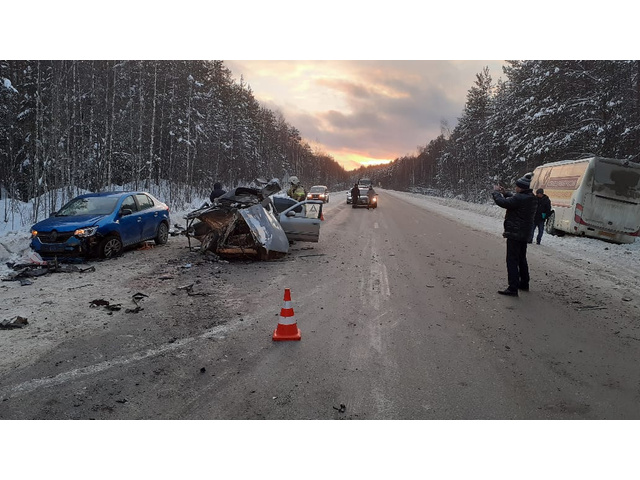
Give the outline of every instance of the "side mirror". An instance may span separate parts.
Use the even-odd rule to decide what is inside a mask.
[[[54,211],[50,213],[50,217],[53,217],[57,215],[57,213],[58,212]]]
[[[130,215],[133,213],[131,209],[127,208],[122,208],[120,214],[121,212],[121,216],[125,216]]]
[[[284,215],[287,217],[294,217],[296,216],[296,212],[292,210],[290,211],[289,211]]]

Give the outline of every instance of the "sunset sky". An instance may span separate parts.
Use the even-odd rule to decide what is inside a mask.
[[[418,146],[424,146],[440,134],[443,121],[453,129],[465,105],[467,93],[474,83],[477,74],[487,65],[495,82],[502,74],[502,61],[464,60],[452,61],[433,60],[383,61],[377,60],[331,61],[227,61],[224,62],[239,82],[241,76],[251,88],[256,98],[267,108],[282,112],[289,123],[299,129],[302,137],[313,146],[329,154],[348,170],[364,165],[386,163],[400,156],[415,153]]]
[[[495,82],[502,74],[502,59],[637,58],[635,16],[623,15],[602,27],[598,9],[576,9],[572,3],[542,0],[533,8],[518,6],[507,0],[480,2],[469,0],[420,4],[410,0],[398,0],[383,5],[357,1],[326,0],[320,5],[290,0],[228,2],[156,1],[151,9],[146,3],[127,0],[111,0],[108,8],[76,0],[57,2],[35,0],[29,4],[28,32],[21,21],[4,21],[3,59],[184,59],[223,59],[238,81],[241,75],[264,107],[283,112],[288,123],[298,128],[303,138],[352,170],[360,165],[387,162],[399,156],[412,154],[440,134],[442,121],[453,129],[462,113],[467,93],[481,69],[487,65]],[[10,2],[3,7],[3,19],[21,19],[27,14],[22,3]],[[584,35],[584,25],[598,25],[598,35]]]

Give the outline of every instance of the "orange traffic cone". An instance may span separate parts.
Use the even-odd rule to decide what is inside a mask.
[[[301,333],[294,319],[294,312],[291,306],[291,296],[289,288],[285,288],[284,297],[284,304],[281,310],[279,323],[273,333],[272,340],[276,341],[293,340],[301,341]]]

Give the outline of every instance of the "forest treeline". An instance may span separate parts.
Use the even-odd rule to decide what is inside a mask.
[[[423,190],[442,196],[454,196],[468,201],[481,202],[486,200],[495,184],[511,186],[516,178],[542,164],[553,161],[583,158],[592,155],[624,159],[637,163],[640,159],[640,61],[509,61],[503,69],[505,79],[494,84],[488,68],[476,75],[476,80],[468,92],[465,106],[456,126],[451,131],[443,125],[439,136],[420,149],[417,154],[399,158],[387,166],[367,167],[366,172],[377,181],[390,188]]]
[[[7,197],[27,201],[60,189],[67,189],[66,201],[76,195],[78,190],[102,191],[122,184],[155,192],[154,185],[166,184],[162,198],[171,205],[189,203],[194,196],[207,197],[214,182],[219,181],[229,187],[249,184],[256,178],[278,178],[284,182],[292,175],[326,184],[340,183],[346,179],[346,172],[332,157],[312,148],[282,115],[261,106],[244,80],[236,81],[222,61],[0,61],[0,184]],[[40,208],[56,208],[52,205],[41,206],[34,204],[34,217]]]
[[[420,190],[472,201],[485,201],[494,184],[510,185],[516,177],[546,162],[595,155],[640,161],[640,61],[509,61],[503,69],[503,77],[495,84],[487,67],[477,74],[457,123],[452,130],[443,123],[440,135],[411,155],[400,157],[389,164],[347,172],[329,155],[311,147],[281,114],[261,106],[244,80],[236,81],[222,61],[0,61],[0,192],[7,198],[33,202],[32,217],[60,206],[52,193],[48,203],[46,193],[66,190],[66,201],[82,190],[99,191],[122,185],[156,191],[163,184],[162,198],[173,207],[207,195],[216,180],[228,187],[247,184],[259,177],[280,179],[285,185],[290,175],[300,176],[306,185],[325,184],[333,189],[346,188],[357,177],[367,175],[386,187],[404,190]]]

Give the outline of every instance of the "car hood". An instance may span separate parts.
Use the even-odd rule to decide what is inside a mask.
[[[50,231],[55,229],[59,232],[63,232],[72,231],[76,229],[95,225],[106,216],[104,215],[81,215],[77,216],[67,217],[61,216],[57,216],[50,217],[33,225],[31,229],[42,231]]]

